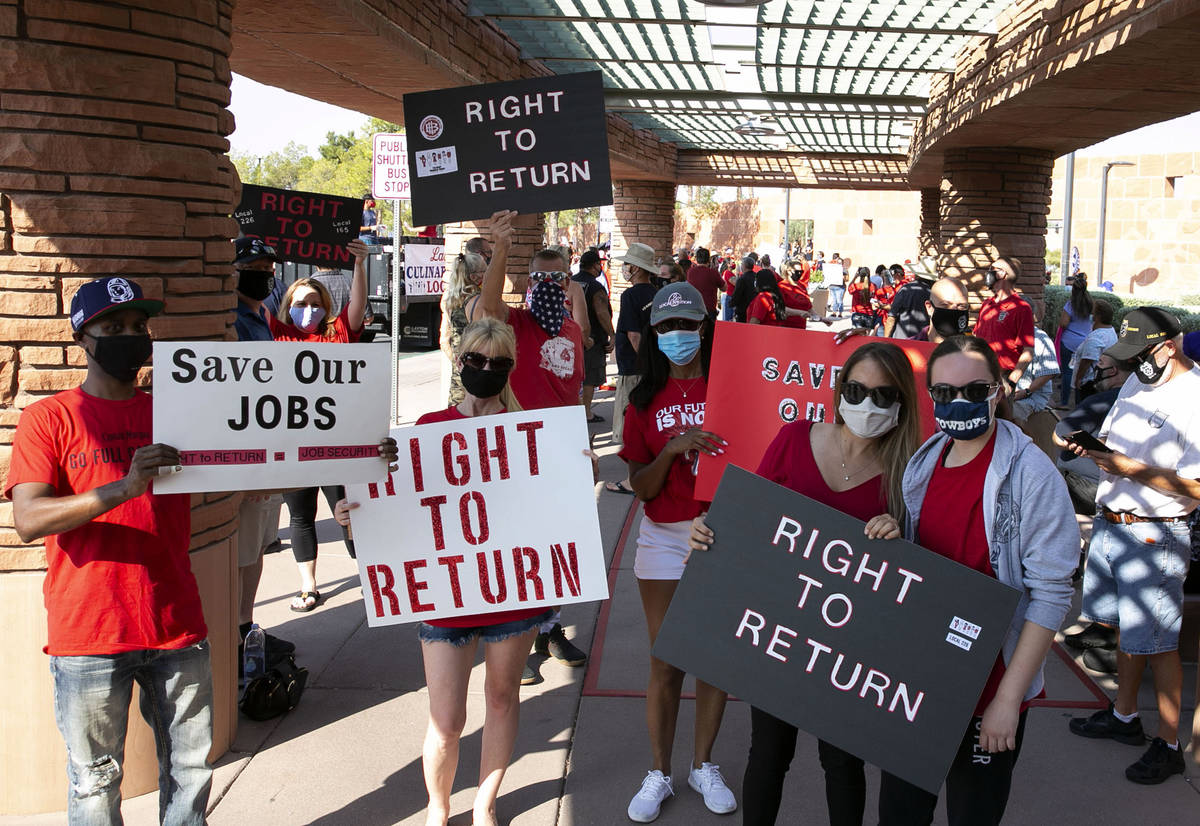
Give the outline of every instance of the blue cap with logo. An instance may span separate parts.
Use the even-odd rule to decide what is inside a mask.
[[[139,285],[121,276],[112,276],[94,280],[85,284],[75,293],[71,303],[70,318],[72,329],[78,331],[91,321],[113,311],[129,308],[139,309],[149,316],[157,315],[164,307],[164,303],[159,300],[145,298]]]

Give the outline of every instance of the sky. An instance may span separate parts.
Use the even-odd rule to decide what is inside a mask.
[[[233,80],[231,109],[238,125],[230,139],[235,152],[260,155],[281,149],[290,141],[306,147],[314,155],[330,130],[341,133],[362,129],[367,119],[365,115],[300,96],[235,75]],[[1077,155],[1128,154],[1193,151],[1200,146],[1200,111],[1183,117],[1153,125],[1117,136],[1078,151]]]

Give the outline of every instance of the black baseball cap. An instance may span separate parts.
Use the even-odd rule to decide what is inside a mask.
[[[590,248],[581,255],[579,263],[581,269],[589,267],[601,261],[602,259],[598,251]]]
[[[92,320],[114,311],[129,308],[135,308],[143,311],[148,317],[156,315],[162,311],[164,305],[162,301],[144,298],[140,285],[119,276],[114,276],[97,279],[86,283],[77,291],[72,299],[70,317],[72,329],[77,332]]]
[[[235,239],[235,265],[241,265],[264,259],[268,259],[274,262],[279,260],[274,248],[268,245],[261,238],[244,236]]]
[[[1119,361],[1129,361],[1155,345],[1174,338],[1182,332],[1182,328],[1177,317],[1164,309],[1156,307],[1140,307],[1127,314],[1121,323],[1118,342],[1105,351],[1112,359]]]

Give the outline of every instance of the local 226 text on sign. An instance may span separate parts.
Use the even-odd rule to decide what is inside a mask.
[[[608,591],[590,460],[582,453],[589,441],[582,406],[477,417],[391,430],[400,450],[399,469],[373,484],[352,486],[346,491],[350,501],[360,505],[350,512],[369,626],[377,626],[605,599]]]

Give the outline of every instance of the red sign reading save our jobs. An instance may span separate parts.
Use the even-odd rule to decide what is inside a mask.
[[[727,322],[717,322],[709,376],[704,428],[729,442],[724,454],[715,457],[700,455],[695,493],[698,500],[711,501],[726,465],[731,464],[754,470],[782,425],[801,419],[833,421],[832,389],[841,368],[852,352],[869,341],[887,341],[901,347],[913,365],[921,414],[923,438],[935,432],[932,403],[926,391],[925,367],[934,346],[928,342],[855,336],[841,344],[835,344],[833,333]]]

